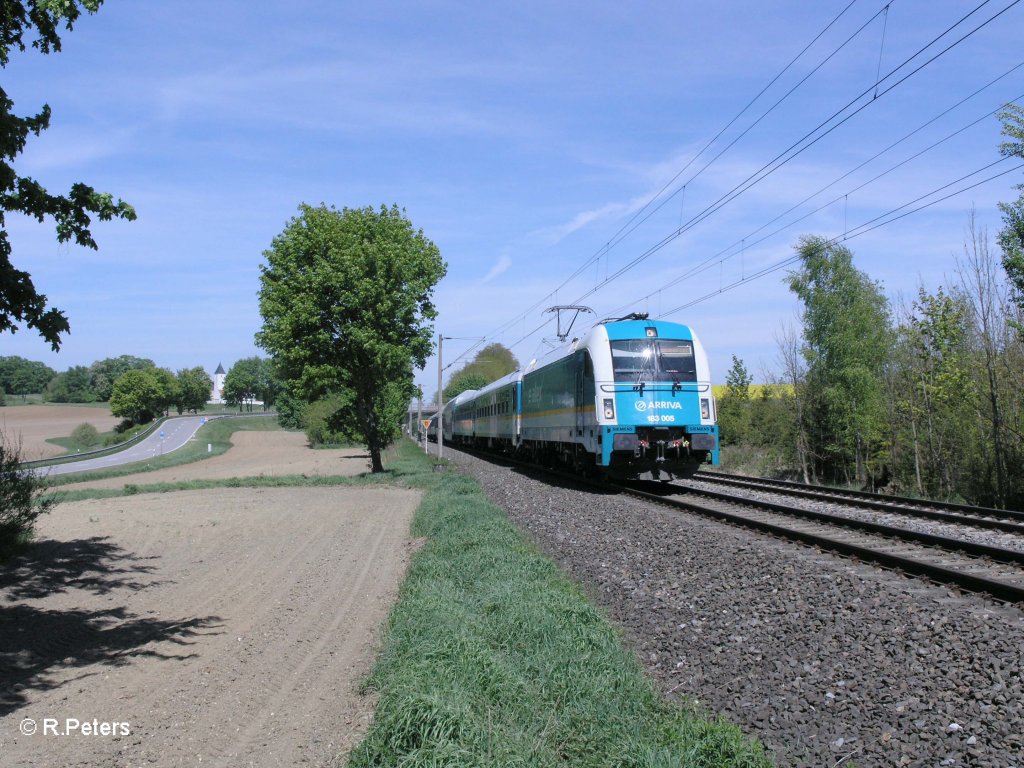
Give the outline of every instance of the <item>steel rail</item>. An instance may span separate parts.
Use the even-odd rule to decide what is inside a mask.
[[[1017,520],[1024,522],[1024,511],[975,506],[950,502],[935,501],[849,489],[813,485],[792,481],[769,478],[734,475],[701,469],[696,476],[697,479],[705,479],[710,481],[739,479],[786,488],[814,490],[837,494],[851,498],[885,502],[896,505],[908,505],[916,507],[925,507],[969,514]]]
[[[1024,535],[1024,523],[1012,522],[1013,512],[980,508],[972,508],[983,514],[1001,517],[997,519],[950,511],[940,511],[936,508],[909,507],[899,503],[882,500],[871,494],[852,496],[845,491],[799,485],[795,486],[777,486],[775,481],[744,477],[699,473],[694,479],[736,487],[754,489],[822,501],[846,503],[883,512],[943,522]],[[924,506],[927,502],[917,502]],[[1020,519],[1024,521],[1024,513]]]
[[[536,474],[559,479],[604,492],[617,491],[664,505],[685,510],[726,523],[740,526],[925,578],[937,583],[951,584],[968,591],[987,595],[999,601],[1010,603],[1024,603],[1024,577],[1019,584],[1007,582],[946,566],[940,563],[873,548],[846,540],[781,525],[672,496],[665,495],[664,491],[673,487],[658,483],[659,494],[628,485],[586,478],[563,471],[539,466],[504,454],[498,455],[463,446],[452,446],[458,450],[491,462],[504,463]],[[910,544],[935,548],[948,555],[960,552],[962,556],[985,557],[998,561],[1024,567],[1024,553],[877,524],[873,524],[835,515],[829,515],[712,491],[686,489],[692,493],[702,495],[729,504],[762,509],[771,513],[807,518],[812,523],[834,527],[838,525],[854,531],[906,540]]]
[[[1024,602],[1024,587],[947,567],[940,564],[883,551],[844,540],[780,525],[673,497],[668,497],[638,489],[620,486],[627,493],[663,504],[684,509],[705,516],[846,555],[924,577],[937,582],[954,584],[969,591],[983,593],[1001,601],[1010,602]],[[762,503],[747,499],[741,501],[748,506],[758,506]]]
[[[1024,552],[906,529],[881,523],[876,523],[824,512],[818,512],[766,501],[758,500],[710,490],[686,488],[687,492],[694,493],[722,501],[756,507],[792,517],[797,517],[834,526],[839,526],[928,546],[940,548],[951,552],[962,551],[977,557],[987,557],[994,560],[1024,566]]]

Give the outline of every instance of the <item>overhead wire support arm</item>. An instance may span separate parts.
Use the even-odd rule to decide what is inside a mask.
[[[556,333],[560,342],[564,342],[571,330],[580,313],[585,312],[592,314],[595,312],[590,307],[579,305],[559,305],[550,307],[545,310],[545,314],[552,313],[556,314],[557,320],[557,328]],[[568,325],[563,332],[562,325],[562,312],[573,312],[572,319],[568,321]]]

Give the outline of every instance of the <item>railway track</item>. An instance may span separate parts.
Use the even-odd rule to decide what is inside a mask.
[[[866,561],[990,596],[1003,602],[1024,603],[1024,552],[975,542],[951,536],[941,536],[888,524],[863,520],[829,512],[809,510],[796,506],[686,486],[630,483],[617,486],[627,493],[660,503]],[[1024,537],[1024,526],[1017,525],[1012,532]],[[843,504],[854,504],[854,500],[845,498]],[[971,523],[977,523],[977,519],[967,516]]]
[[[935,501],[931,501],[859,491],[816,486],[790,481],[732,475],[716,472],[700,470],[695,479],[732,487],[760,490],[803,498],[839,503],[853,503],[858,507],[897,514],[1015,533],[1024,533],[1024,511],[1006,510]]]
[[[948,536],[942,536],[878,522],[862,520],[830,512],[806,510],[801,507],[682,485],[648,482],[613,483],[590,480],[563,471],[540,467],[505,455],[499,456],[458,446],[462,450],[488,461],[509,464],[568,482],[606,490],[612,489],[661,504],[793,541],[983,595],[1008,603],[1024,603],[1024,552]],[[1024,525],[1014,519],[1015,512],[999,519],[988,514],[1004,511],[970,508],[962,505],[935,505],[944,509],[926,509],[919,500],[905,507],[889,499],[860,499],[858,494],[819,492],[794,487],[792,495],[872,510],[903,514],[971,527],[995,530],[1024,539]],[[779,492],[774,481],[762,486],[750,477],[733,484],[744,490]],[[707,480],[719,474],[701,472],[696,479]]]

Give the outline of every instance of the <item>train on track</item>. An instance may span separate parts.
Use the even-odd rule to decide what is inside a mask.
[[[443,407],[441,422],[445,443],[517,454],[542,465],[561,464],[584,474],[605,474],[612,477],[666,479],[692,476],[704,463],[718,464],[719,448],[716,411],[707,356],[696,334],[687,325],[647,319],[644,314],[597,323],[590,331],[479,390],[464,391]],[[437,417],[428,426],[429,439],[437,440]]]

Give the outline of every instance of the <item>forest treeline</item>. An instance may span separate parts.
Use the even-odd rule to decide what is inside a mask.
[[[1017,201],[999,204],[1004,224],[994,243],[970,214],[967,238],[954,275],[933,291],[921,285],[915,298],[892,305],[877,282],[854,267],[851,251],[835,241],[817,237],[803,237],[797,247],[799,267],[787,276],[789,287],[802,302],[801,329],[783,329],[778,338],[782,373],[756,397],[750,396],[751,375],[735,355],[719,405],[724,463],[748,471],[793,476],[808,482],[840,483],[999,507],[1024,508],[1024,185],[1018,185]],[[1010,104],[999,114],[1007,141],[999,146],[1004,157],[1024,159],[1024,109]]]
[[[820,238],[804,238],[799,245],[800,268],[789,275],[789,285],[803,302],[802,329],[785,328],[778,337],[781,374],[774,376],[755,396],[750,393],[751,375],[742,361],[734,356],[718,406],[725,466],[749,472],[791,477],[808,482],[828,482],[1000,507],[1024,507],[1024,298],[997,258],[985,232],[976,229],[972,219],[967,245],[950,284],[930,291],[921,286],[913,300],[892,306],[877,283],[853,266],[853,254],[846,248]]]

